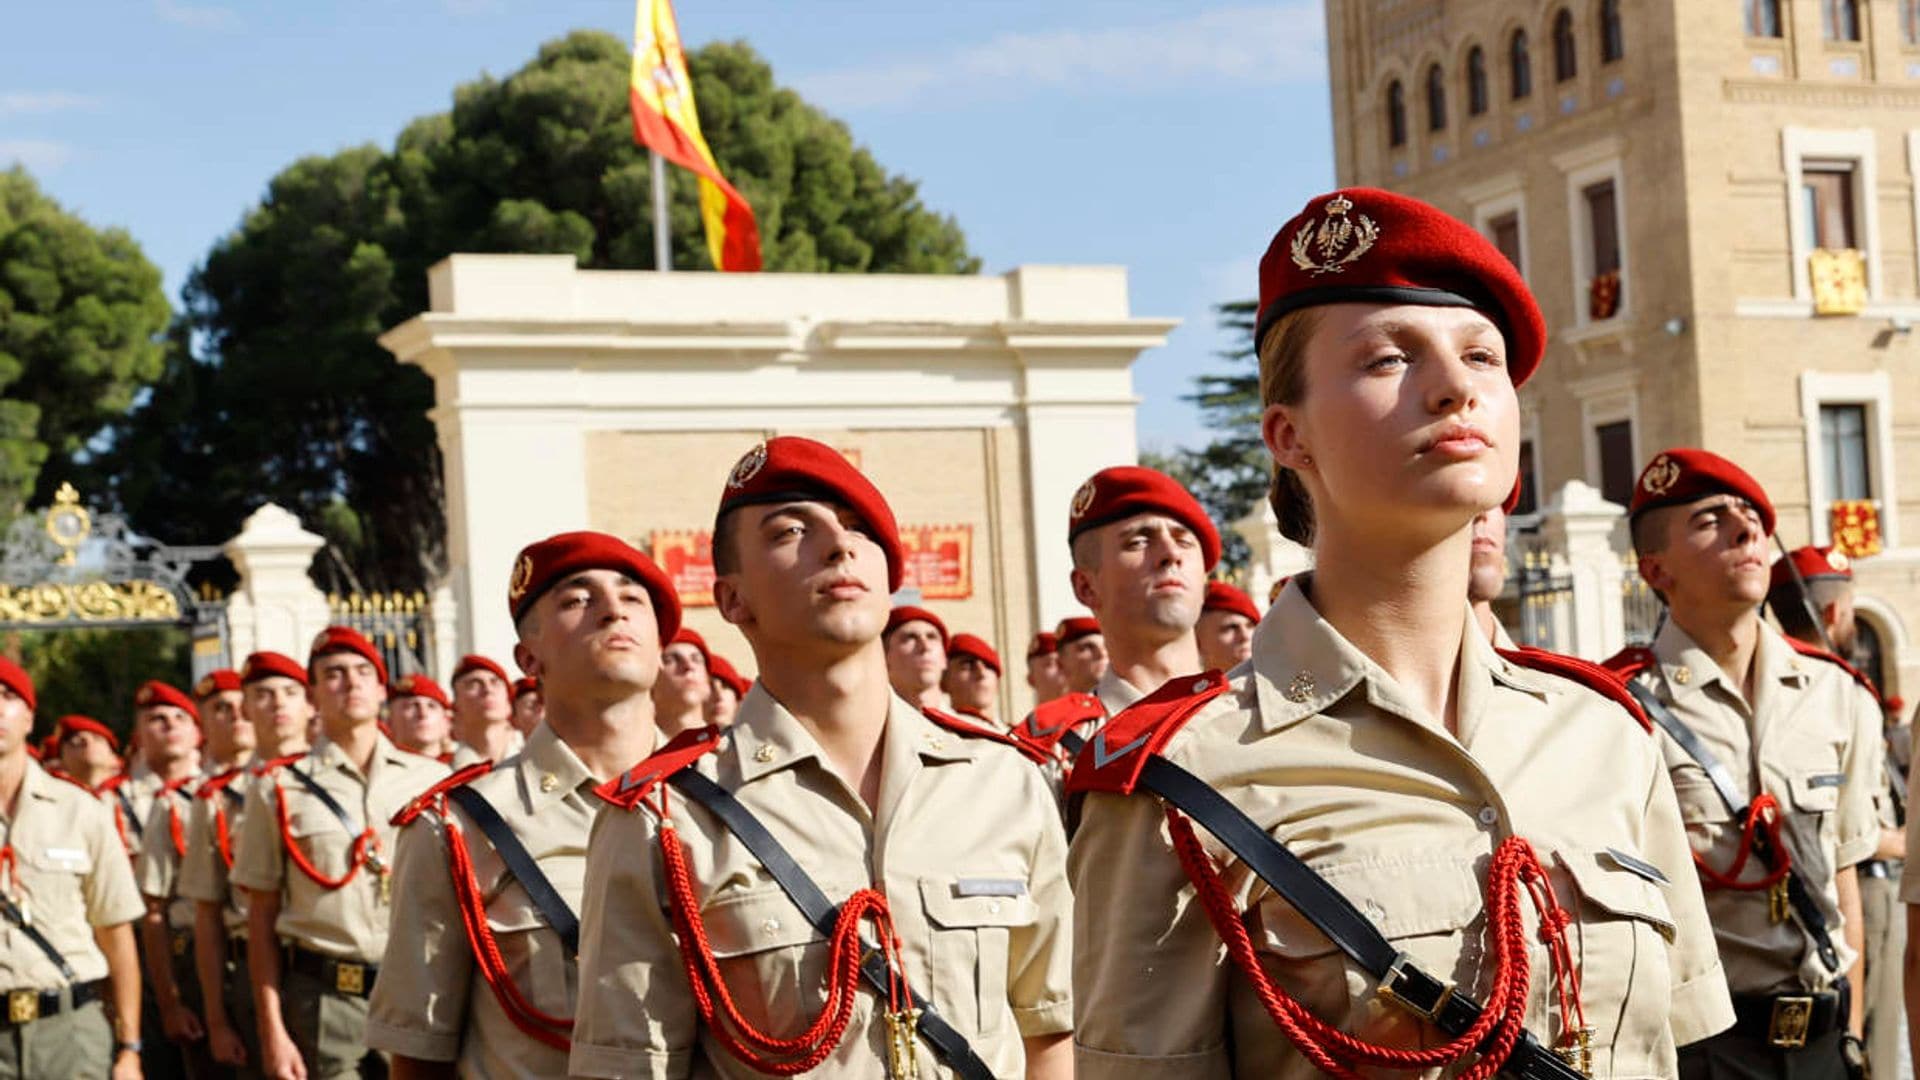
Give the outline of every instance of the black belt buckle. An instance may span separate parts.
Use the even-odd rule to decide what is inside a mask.
[[[1807,995],[1787,995],[1774,998],[1766,1037],[1770,1046],[1783,1049],[1800,1049],[1806,1045],[1814,1009],[1814,997]]]
[[[14,990],[7,993],[8,1023],[15,1025],[22,1025],[36,1021],[41,1016],[41,996],[38,990]]]
[[[1379,981],[1378,995],[1426,1020],[1437,1024],[1439,1015],[1453,995],[1455,988],[1453,983],[1437,979],[1418,968],[1407,953],[1399,952]]]

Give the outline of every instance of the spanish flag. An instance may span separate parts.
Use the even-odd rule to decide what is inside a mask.
[[[762,264],[757,225],[751,206],[723,177],[701,133],[691,81],[670,0],[637,0],[634,55],[630,83],[630,99],[637,142],[698,175],[702,217],[713,266],[722,271],[758,271]]]

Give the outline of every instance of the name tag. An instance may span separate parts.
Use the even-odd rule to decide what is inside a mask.
[[[1843,774],[1832,773],[1830,774],[1816,774],[1808,778],[1808,785],[1812,788],[1821,788],[1830,787],[1837,788],[1842,786],[1844,778]]]
[[[49,847],[45,849],[45,856],[51,860],[66,862],[75,861],[85,861],[88,857],[86,851],[78,849]]]
[[[1022,879],[1002,878],[960,878],[953,887],[954,896],[963,898],[972,897],[1018,897],[1027,894],[1026,884]]]
[[[1670,880],[1657,866],[1613,848],[1609,847],[1604,852],[1615,865],[1658,885],[1665,886],[1670,884]]]

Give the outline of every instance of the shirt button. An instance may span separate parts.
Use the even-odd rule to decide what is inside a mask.
[[[1482,806],[1477,815],[1478,821],[1484,826],[1491,827],[1497,824],[1499,820],[1499,813],[1492,805]]]
[[[780,927],[780,922],[776,919],[768,919],[763,923],[761,928],[764,933],[773,933],[778,931]]]

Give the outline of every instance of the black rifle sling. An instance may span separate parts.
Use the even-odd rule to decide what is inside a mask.
[[[145,822],[141,821],[124,783],[113,789],[122,809],[122,819],[132,831],[134,839],[138,841],[143,840]]]
[[[802,867],[755,817],[726,790],[689,766],[669,777],[667,782],[714,814],[762,864],[823,938],[832,936],[839,908],[826,896]],[[925,998],[910,989],[912,1006],[920,1011],[917,1030],[945,1065],[964,1080],[994,1080],[993,1075],[962,1034],[945,1021]],[[888,991],[889,977],[887,963],[870,942],[863,942],[865,956],[859,973],[884,998]]]
[[[24,913],[10,897],[0,892],[0,913],[42,951],[55,966],[66,981],[70,984],[74,982],[76,974],[66,959],[38,928],[28,922]]]
[[[1627,680],[1627,687],[1644,711],[1694,762],[1702,767],[1727,810],[1744,826],[1751,811],[1751,804],[1742,802],[1738,788],[1724,764],[1716,759],[1698,736],[1651,691],[1635,680]],[[1789,868],[1786,879],[1788,902],[1828,970],[1837,975],[1844,975],[1826,920],[1798,871]],[[1770,871],[1778,866],[1782,853],[1774,851],[1762,831],[1753,832],[1753,851]]]
[[[471,787],[459,786],[448,791],[447,796],[472,818],[486,836],[508,871],[520,883],[542,917],[560,938],[569,958],[578,955],[580,930],[578,918],[498,811],[485,797]]]
[[[317,783],[317,781],[296,766],[290,764],[283,767],[287,772],[294,776],[306,790],[320,801],[340,820],[350,834],[358,835],[361,830],[338,800]]]
[[[1155,754],[1142,769],[1137,786],[1160,797],[1209,831],[1280,896],[1386,990],[1424,1016],[1446,1035],[1457,1036],[1471,1028],[1484,1010],[1470,997],[1415,965],[1339,891],[1218,792],[1179,766]],[[1521,1080],[1582,1080],[1582,1074],[1529,1033],[1523,1031],[1501,1069],[1501,1075]]]

